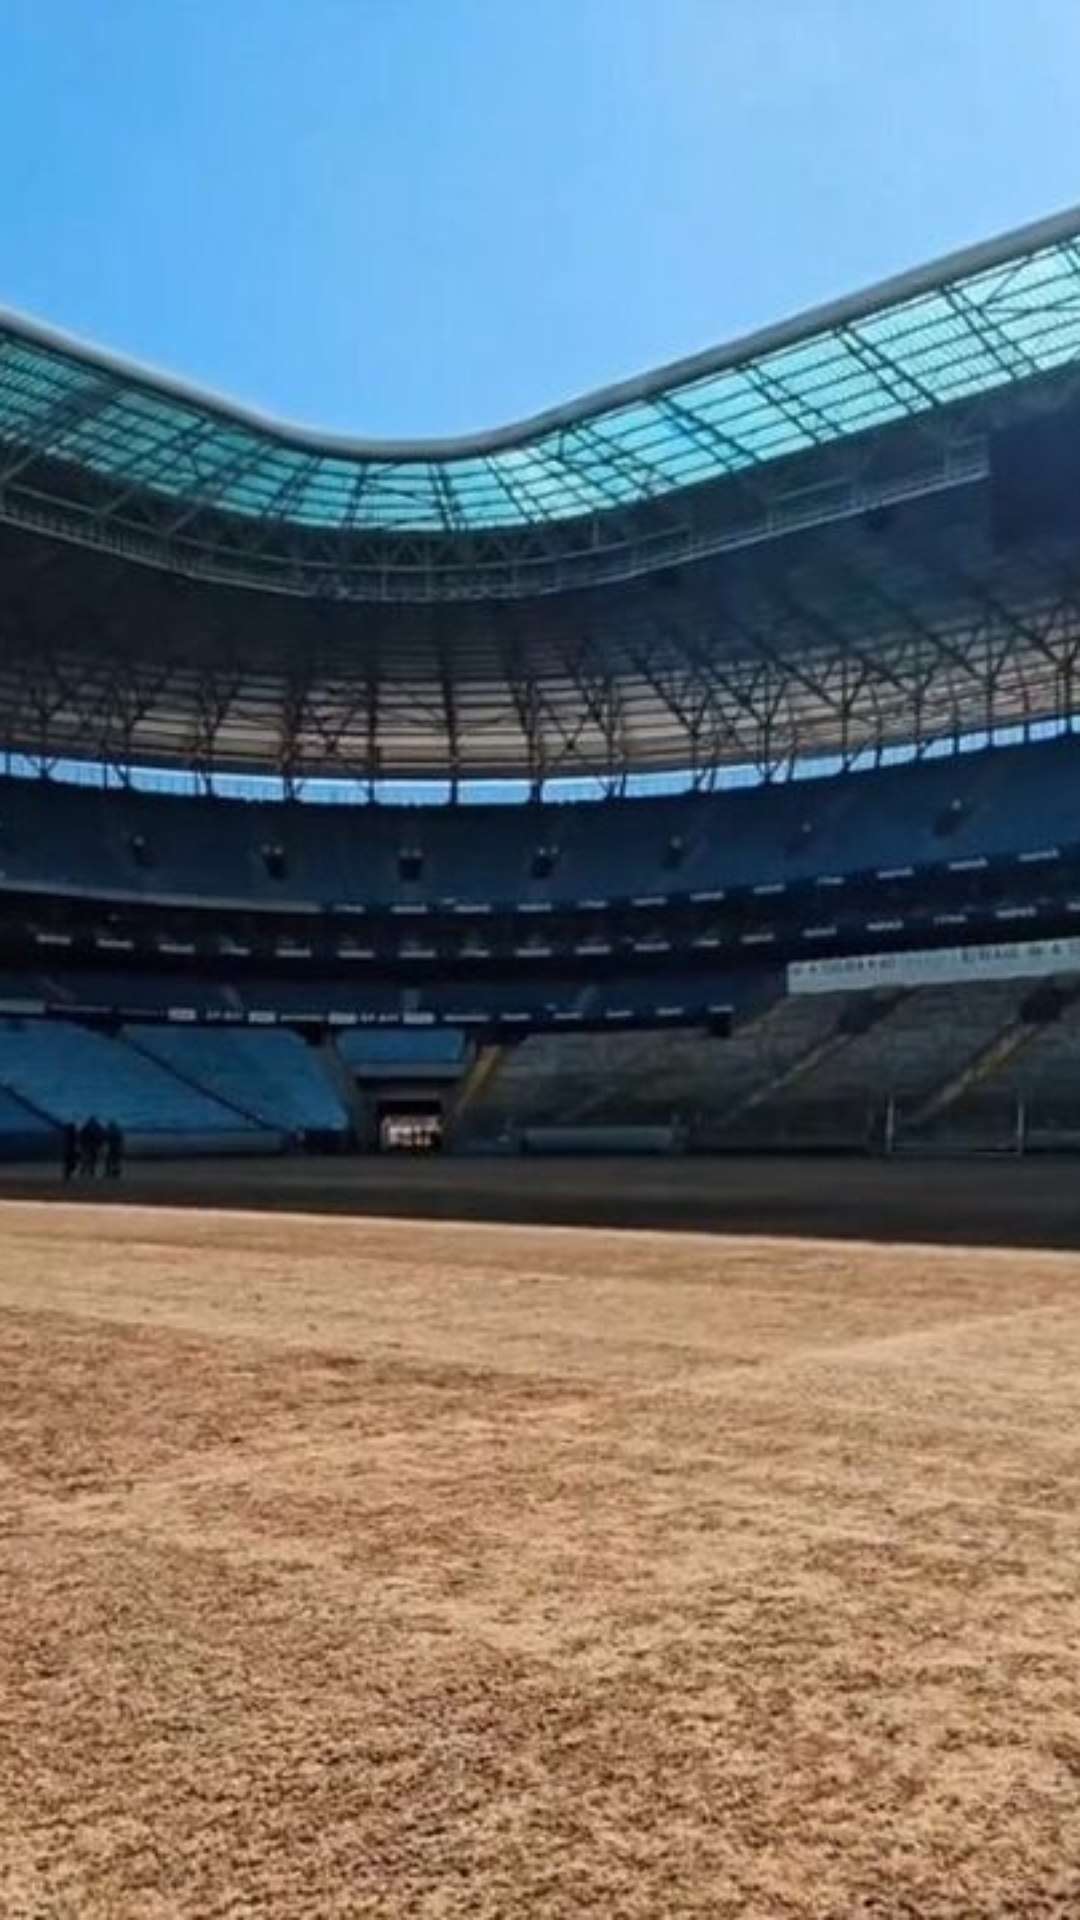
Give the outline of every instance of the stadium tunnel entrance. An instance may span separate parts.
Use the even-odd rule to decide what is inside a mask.
[[[444,1117],[441,1099],[434,1097],[398,1096],[378,1100],[376,1110],[377,1119],[376,1138],[378,1150],[384,1153],[427,1153],[441,1151],[444,1143]]]

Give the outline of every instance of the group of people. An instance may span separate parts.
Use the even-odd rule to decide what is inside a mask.
[[[125,1138],[121,1126],[114,1120],[103,1123],[95,1116],[90,1116],[80,1126],[71,1121],[65,1126],[63,1134],[63,1176],[66,1182],[78,1177],[92,1178],[102,1177],[117,1178],[122,1174],[125,1151]]]

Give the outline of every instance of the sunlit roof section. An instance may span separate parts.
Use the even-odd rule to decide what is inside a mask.
[[[54,334],[17,316],[0,314],[0,486],[43,459],[85,472],[119,497],[145,492],[174,503],[177,527],[205,510],[308,531],[452,533],[533,527],[606,513],[749,470],[1055,370],[1080,358],[1080,211],[1073,212],[834,306],[512,428],[462,441],[394,446],[322,436],[256,416]]]

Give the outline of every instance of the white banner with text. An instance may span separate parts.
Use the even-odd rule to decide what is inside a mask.
[[[893,987],[909,988],[974,980],[1034,978],[1080,971],[1080,937],[1064,937],[1059,939],[987,944],[969,947],[879,953],[790,963],[787,968],[787,990],[791,995]]]

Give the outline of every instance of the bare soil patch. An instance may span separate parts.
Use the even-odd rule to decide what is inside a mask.
[[[6,1202],[0,1209],[0,1908],[5,1920],[286,1920],[736,1916],[765,1920],[957,1920],[1080,1913],[1080,1259],[1070,1254],[488,1225]]]

